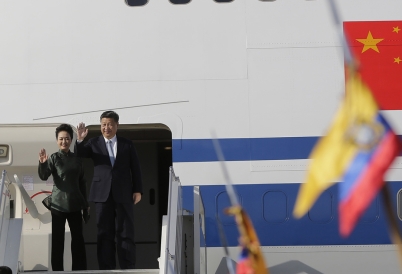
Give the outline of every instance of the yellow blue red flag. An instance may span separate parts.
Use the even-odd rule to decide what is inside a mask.
[[[330,129],[326,136],[320,139],[310,155],[311,161],[305,182],[300,188],[294,211],[295,217],[301,218],[312,206],[320,194],[338,180],[344,181],[340,184],[340,231],[343,236],[349,235],[358,219],[375,196],[384,183],[383,176],[401,149],[399,139],[379,111],[378,105],[371,92],[361,79],[359,74],[355,73],[347,81],[345,99],[337,113]]]

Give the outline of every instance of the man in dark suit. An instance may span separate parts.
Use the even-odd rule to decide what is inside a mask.
[[[88,200],[95,202],[97,218],[97,252],[99,268],[102,270],[116,269],[115,253],[117,245],[117,253],[120,266],[123,269],[135,269],[134,218],[133,206],[141,200],[142,190],[142,183],[140,167],[136,151],[131,141],[116,135],[119,124],[119,115],[113,111],[105,111],[100,117],[102,136],[96,137],[89,140],[86,143],[82,142],[87,135],[88,131],[85,127],[85,123],[80,123],[77,128],[77,140],[75,150],[77,156],[81,157],[92,158],[94,165],[94,174]]]

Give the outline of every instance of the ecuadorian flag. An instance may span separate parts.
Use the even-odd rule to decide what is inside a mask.
[[[343,236],[348,236],[352,230],[358,219],[376,195],[384,183],[384,174],[400,151],[400,145],[399,140],[389,125],[379,112],[379,107],[371,92],[363,82],[358,74],[354,73],[347,81],[345,99],[339,110],[327,135],[320,139],[310,155],[311,161],[305,182],[300,188],[294,211],[294,216],[299,218],[306,214],[321,193],[341,178],[340,189],[340,204],[339,208],[340,224],[340,231]]]
[[[383,175],[391,164],[393,160],[398,154],[398,138],[382,115],[378,113],[373,115],[374,122],[369,130],[378,131],[374,133],[378,135],[377,140],[372,140],[376,143],[366,149],[360,149],[353,158],[344,175],[343,180],[340,184],[339,188],[340,192],[339,214],[340,218],[340,231],[342,236],[348,236],[351,232],[357,221],[358,217],[362,215],[364,211],[369,205],[383,185]]]

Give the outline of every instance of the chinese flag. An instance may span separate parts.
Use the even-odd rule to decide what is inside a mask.
[[[353,53],[360,65],[359,69],[363,80],[369,86],[381,109],[386,110],[402,110],[402,21],[367,21],[365,22],[344,22],[343,27],[350,46]]]

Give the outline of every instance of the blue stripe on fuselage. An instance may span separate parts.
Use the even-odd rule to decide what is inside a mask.
[[[272,160],[307,159],[311,151],[319,137],[282,137],[280,138],[242,138],[220,139],[219,140],[226,161]],[[217,161],[217,159],[211,139],[173,139],[173,162],[200,162]]]
[[[299,220],[293,218],[292,213],[300,183],[287,184],[235,185],[236,190],[239,195],[239,200],[250,216],[263,246],[294,246],[317,245],[351,245],[390,244],[382,200],[380,196],[376,198],[362,217],[350,237],[345,239],[339,235],[338,210],[338,188],[337,184],[325,191],[319,198],[309,213]],[[285,137],[283,138],[245,138],[219,139],[226,161],[277,160],[284,160],[307,159],[319,137]],[[230,246],[238,245],[238,235],[237,228],[232,217],[225,216],[222,210],[230,204],[224,186],[201,186],[201,192],[205,206],[206,222],[206,244],[210,247],[223,246],[220,242],[216,221],[216,215],[220,216]],[[181,140],[173,140],[173,162],[199,162],[218,161],[216,156],[211,139],[183,139]],[[187,185],[183,190],[183,196],[184,208],[192,210],[193,187]],[[402,182],[390,182],[393,198],[402,187]],[[393,201],[393,206],[396,212],[396,201]]]
[[[358,245],[391,244],[387,228],[387,222],[381,195],[376,198],[361,218],[352,234],[347,238],[343,238],[339,235],[338,208],[338,186],[334,185],[323,193],[309,212],[299,220],[291,216],[300,184],[268,184],[264,185],[234,185],[239,197],[239,201],[245,209],[253,223],[262,246],[295,246],[318,245]],[[215,247],[222,246],[220,239],[216,219],[218,215],[222,223],[229,247],[238,245],[239,234],[233,217],[223,214],[223,209],[229,206],[229,201],[224,186],[201,186],[200,189],[205,209],[206,235],[206,243],[208,247]],[[193,211],[193,187],[187,185],[183,190],[183,208]],[[389,186],[392,192],[392,196],[396,198],[396,194],[402,187],[402,182],[390,182]],[[393,201],[393,207],[396,211],[396,201]],[[399,225],[402,222],[398,220]]]

